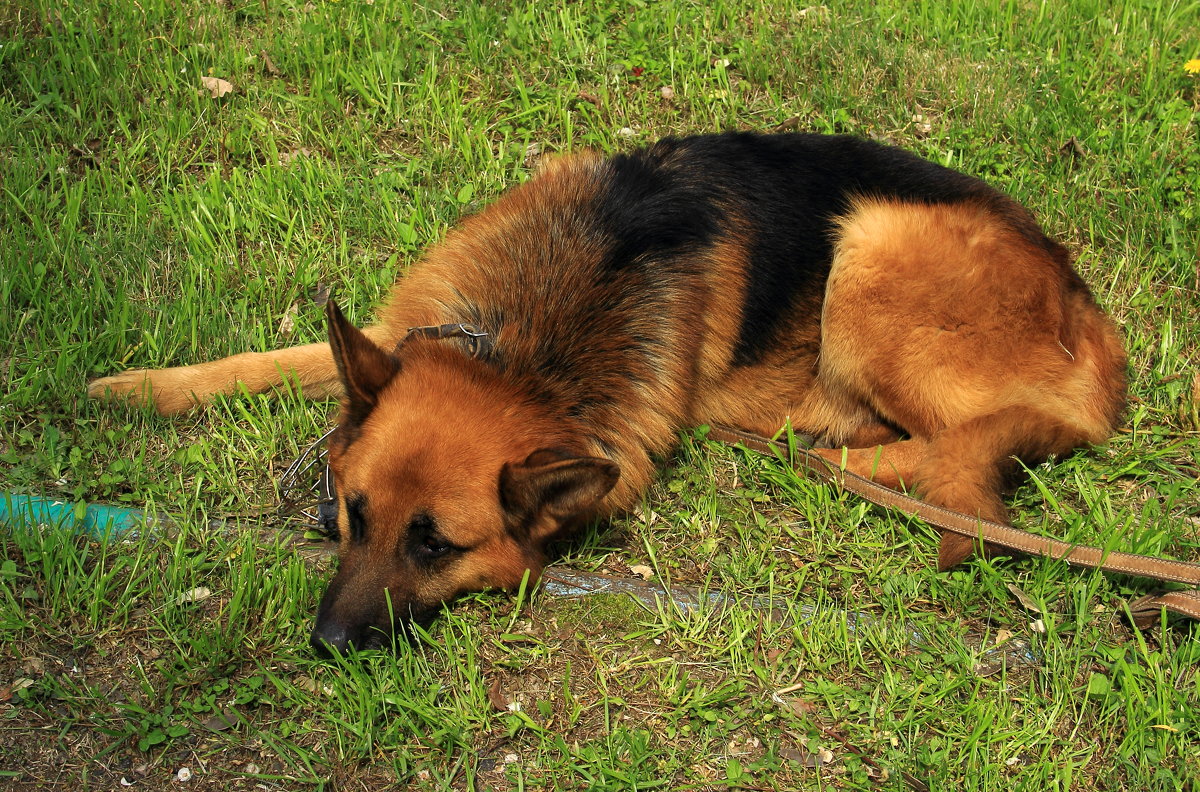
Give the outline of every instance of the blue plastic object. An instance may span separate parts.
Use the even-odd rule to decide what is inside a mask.
[[[153,517],[149,518],[142,509],[95,504],[88,504],[80,508],[75,503],[33,495],[14,493],[4,493],[0,500],[0,523],[7,526],[26,525],[36,525],[67,529],[99,539],[105,539],[124,534],[135,534],[138,529],[156,521]]]

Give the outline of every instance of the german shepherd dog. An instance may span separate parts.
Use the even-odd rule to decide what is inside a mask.
[[[827,458],[886,485],[913,489],[928,502],[992,520],[1006,520],[1001,490],[1017,459],[1030,464],[1110,437],[1126,403],[1125,357],[1117,334],[1059,244],[1049,239],[1023,207],[978,180],[884,145],[844,136],[727,134],[663,140],[643,150],[609,157],[584,152],[551,159],[533,178],[457,226],[397,283],[376,325],[360,331],[328,303],[328,342],[177,368],[131,371],[91,382],[89,396],[124,398],[172,414],[238,389],[260,392],[294,379],[310,397],[342,396],[341,416],[328,446],[339,498],[340,566],[320,604],[311,643],[319,650],[380,646],[464,592],[515,586],[544,567],[548,545],[600,515],[633,507],[655,474],[654,457],[669,451],[684,428],[717,421],[769,436],[786,426],[817,437]],[[939,565],[947,568],[971,554],[972,542],[949,536],[940,548]],[[487,338],[445,338],[444,325],[460,325]]]

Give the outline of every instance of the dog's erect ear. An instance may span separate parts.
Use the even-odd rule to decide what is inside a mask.
[[[544,449],[531,453],[523,463],[503,465],[499,485],[501,505],[520,530],[536,530],[535,526],[548,521],[539,518],[551,518],[544,528],[549,533],[556,531],[563,523],[578,517],[587,517],[596,511],[600,501],[613,488],[619,477],[619,467],[611,461],[603,458],[575,456],[552,449]]]
[[[330,346],[345,393],[346,420],[353,424],[360,424],[375,406],[379,392],[401,370],[399,361],[376,345],[360,330],[347,320],[334,300],[330,299],[326,305],[327,326]]]

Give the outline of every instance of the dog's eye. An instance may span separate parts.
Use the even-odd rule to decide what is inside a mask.
[[[436,526],[432,518],[424,514],[419,514],[412,519],[409,526],[410,547],[414,550],[417,557],[423,560],[432,560],[444,557],[460,549],[437,533]]]
[[[431,535],[424,538],[420,548],[425,555],[430,558],[436,558],[444,556],[453,550],[453,546],[440,537]]]

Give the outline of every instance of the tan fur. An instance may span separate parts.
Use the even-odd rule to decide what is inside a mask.
[[[199,364],[157,370],[137,369],[93,380],[88,386],[88,397],[93,398],[113,398],[152,407],[163,416],[177,415],[199,405],[210,402],[218,395],[233,395],[240,391],[258,394],[287,384],[300,385],[306,398],[318,399],[341,396],[342,390],[327,343],[314,343],[262,353],[242,353],[218,360]],[[394,346],[397,336],[393,328],[381,324],[365,331],[382,346]]]
[[[881,419],[912,437],[877,450],[860,448],[845,457],[848,470],[876,477],[890,486],[916,485],[928,500],[964,512],[1003,522],[1008,516],[996,493],[1001,483],[987,437],[1016,430],[1039,434],[1034,457],[1066,453],[1083,442],[1101,442],[1111,429],[1124,358],[1108,320],[1077,296],[1064,295],[1048,255],[981,205],[929,206],[862,200],[843,219],[824,304],[818,393],[823,397],[812,414],[793,417],[796,426],[829,432],[837,444],[864,427],[836,422],[855,413],[845,405],[865,405],[869,412],[859,414],[870,429]],[[951,540],[957,549],[943,554],[942,567],[951,566],[969,551],[969,543]],[[841,451],[825,456],[841,462]]]
[[[645,269],[605,264],[617,239],[591,213],[611,174],[600,156],[584,154],[548,160],[537,177],[458,226],[397,284],[377,326],[360,333],[331,307],[330,342],[171,369],[127,372],[91,382],[88,395],[149,404],[171,415],[223,393],[268,390],[292,379],[310,396],[343,395],[343,422],[330,447],[341,499],[342,564],[322,605],[315,641],[341,647],[362,640],[357,624],[384,633],[393,622],[422,619],[462,591],[514,586],[543,565],[545,544],[591,518],[634,506],[655,475],[654,458],[670,450],[681,428],[715,421],[770,435],[787,426],[820,439],[826,457],[888,486],[911,489],[933,503],[989,519],[1007,518],[1000,493],[1014,457],[1032,462],[1107,438],[1118,418],[1124,399],[1124,354],[1114,329],[1070,268],[1064,251],[1046,238],[1021,208],[991,191],[945,204],[857,197],[834,222],[836,238],[822,297],[819,279],[781,319],[769,345],[748,364],[735,361],[755,239],[749,204],[728,207],[719,234],[691,256],[689,276],[667,268],[649,283]],[[410,327],[470,322],[490,332],[497,361],[472,360],[452,340],[399,343]],[[454,564],[419,560],[425,540],[452,544]],[[939,563],[948,567],[972,551],[969,541],[947,539]],[[361,502],[357,529],[347,513],[354,498]],[[380,591],[403,613],[386,614]]]
[[[345,510],[340,514],[344,565],[388,570],[399,543],[403,542],[413,502],[439,515],[439,529],[452,544],[475,549],[474,562],[457,565],[450,574],[412,579],[401,574],[386,583],[398,603],[408,598],[436,604],[464,590],[511,587],[537,559],[505,532],[493,530],[502,520],[495,499],[494,472],[513,459],[523,459],[546,442],[567,442],[559,430],[534,411],[514,408],[512,399],[499,398],[508,388],[482,366],[463,371],[439,365],[439,358],[457,353],[447,349],[431,349],[412,359],[386,389],[406,392],[406,398],[397,402],[385,392],[354,447],[354,460],[344,459],[344,448],[336,442],[331,448],[340,491],[370,493],[375,527],[371,543],[358,546],[349,539]],[[396,436],[415,452],[403,457],[396,454]],[[377,595],[376,586],[369,586],[362,596],[369,600]],[[378,426],[387,426],[387,433],[376,431]]]

